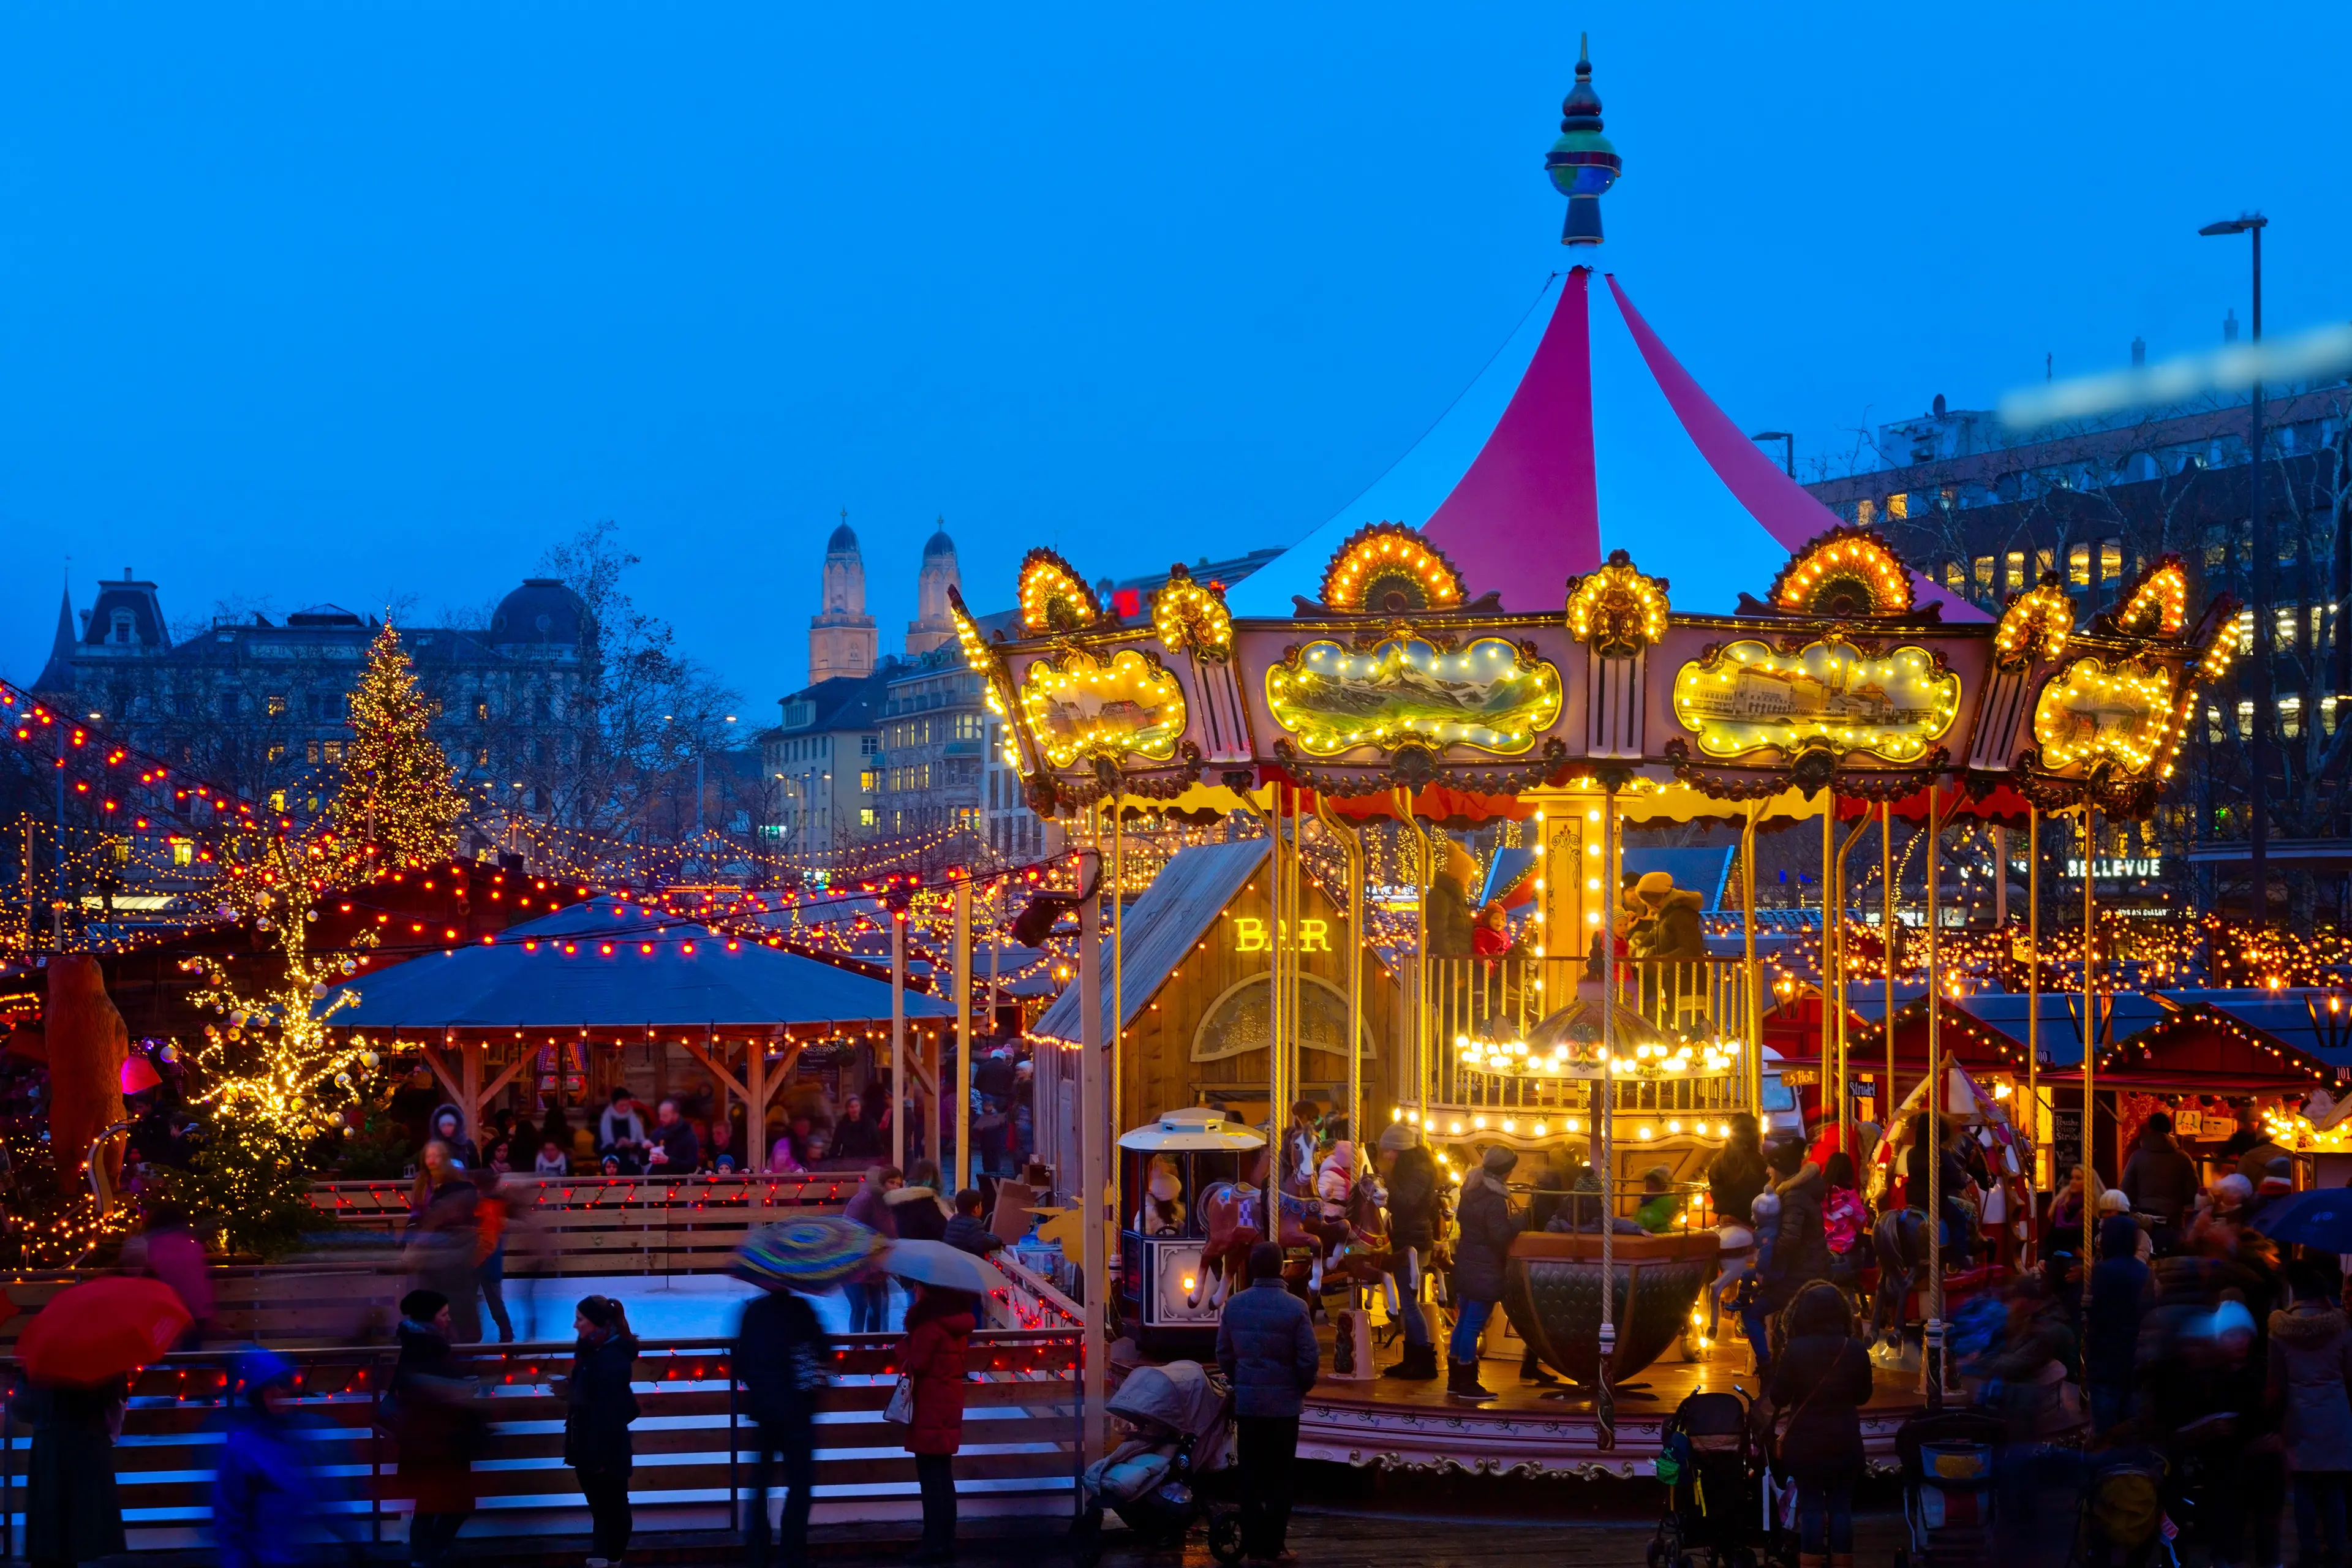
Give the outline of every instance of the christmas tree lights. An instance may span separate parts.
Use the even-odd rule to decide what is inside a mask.
[[[432,709],[418,690],[412,665],[393,623],[387,617],[370,649],[369,663],[350,700],[350,722],[354,736],[346,748],[341,781],[330,810],[336,830],[346,838],[376,844],[388,864],[414,865],[446,858],[456,847],[456,826],[467,813],[466,798],[452,785],[449,758],[429,734]]]

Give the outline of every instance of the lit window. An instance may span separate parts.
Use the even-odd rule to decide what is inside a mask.
[[[1876,520],[1877,510],[1876,501],[1870,498],[1863,498],[1857,503],[1857,523],[1864,528],[1873,525]]]
[[[281,744],[271,744],[267,749],[267,760],[271,763],[277,763],[285,756],[286,747]]]
[[[1958,563],[1954,562],[1946,563],[1944,571],[1945,586],[1955,592],[1965,593],[1967,586],[1967,575],[1965,568]]]
[[[1989,555],[1974,559],[1974,580],[1977,590],[1981,594],[1990,594],[1995,584],[1995,557]]]
[[[2005,557],[2005,586],[2011,591],[2021,590],[2026,586],[2026,556],[2023,551],[2009,551]]]
[[[135,625],[132,612],[126,609],[117,609],[111,618],[111,631],[110,641],[118,645],[130,645],[135,641]]]
[[[324,742],[323,750],[324,761],[331,763],[339,763],[343,759],[344,742],[338,741]]]
[[[287,796],[283,790],[272,792],[268,798],[270,809],[278,812],[283,812],[286,808]]]
[[[1888,521],[1902,521],[1907,518],[1907,494],[1899,492],[1890,496],[1886,500],[1885,515]]]
[[[2092,556],[2090,544],[2084,542],[2070,546],[2067,552],[2069,584],[2075,588],[2086,588],[2091,585]]]
[[[315,765],[320,761],[320,742],[306,742],[305,752],[306,763]]]
[[[265,706],[267,715],[271,717],[283,716],[288,710],[288,700],[283,694],[274,694],[266,696]]]
[[[869,807],[861,809],[860,816],[861,826],[867,828],[871,828],[877,826],[877,813],[874,808]]]
[[[2279,647],[2291,649],[2295,646],[2298,626],[2298,612],[2291,606],[2277,610],[2274,640]]]
[[[2251,654],[2253,650],[2253,637],[2252,610],[2249,608],[2240,611],[2234,619],[2239,655]]]
[[[2290,739],[2300,737],[2302,704],[2299,697],[2291,696],[2279,699],[2277,704],[2281,733]]]
[[[175,837],[170,840],[173,865],[178,868],[192,866],[194,862],[194,845],[192,840]]]
[[[2118,582],[2122,575],[2123,557],[2120,540],[2102,541],[2099,546],[2100,580],[2103,584]]]

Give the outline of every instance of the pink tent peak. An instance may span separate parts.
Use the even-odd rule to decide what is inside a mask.
[[[1792,553],[1818,535],[1842,525],[1843,520],[1819,502],[1735,426],[1688,374],[1643,320],[1612,274],[1607,283],[1645,363],[1692,441],[1734,498]],[[1915,571],[1911,574],[1919,604],[1939,604],[1947,622],[1983,622],[1990,616]]]
[[[1423,531],[1460,569],[1472,596],[1501,588],[1507,608],[1557,601],[1568,577],[1595,570],[1601,562],[1594,460],[1587,267],[1572,268],[1540,342],[1502,416],[1467,470],[1429,520]]]

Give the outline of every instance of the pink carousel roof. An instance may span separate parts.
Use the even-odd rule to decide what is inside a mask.
[[[1293,595],[1314,597],[1326,563],[1347,536],[1367,523],[1389,520],[1419,527],[1461,569],[1472,598],[1495,590],[1510,611],[1557,608],[1568,578],[1597,568],[1610,550],[1623,548],[1644,572],[1666,578],[1676,608],[1728,614],[1743,591],[1760,596],[1790,553],[1841,522],[1723,413],[1652,329],[1615,279],[1580,266],[1553,276],[1511,340],[1425,437],[1349,507],[1232,590],[1232,609],[1240,616],[1286,616]],[[1938,603],[1947,620],[1984,620],[1982,611],[1914,574],[1920,604]],[[1667,420],[1679,426],[1680,439],[1641,438]]]

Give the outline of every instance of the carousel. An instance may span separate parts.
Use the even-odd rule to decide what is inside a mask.
[[[1788,1119],[1793,1062],[1767,1058],[1754,851],[1759,832],[1816,821],[1832,870],[1866,822],[1921,821],[1931,861],[1956,820],[2073,813],[2088,839],[2100,818],[2147,816],[2171,773],[2198,687],[2226,668],[2228,603],[2193,612],[2179,560],[2149,559],[2098,614],[2053,574],[1990,616],[1922,576],[1877,533],[1832,515],[1741,435],[1649,327],[1617,279],[1577,264],[1545,285],[1544,306],[1432,435],[1354,506],[1230,591],[1178,567],[1139,616],[1122,617],[1098,598],[1080,566],[1039,548],[1023,561],[1013,635],[988,634],[954,601],[963,653],[985,680],[1034,809],[1082,820],[1109,865],[1132,813],[1248,814],[1262,825],[1266,1029],[1246,1124],[1278,1121],[1301,1080],[1301,1038],[1332,991],[1354,1020],[1342,1105],[1361,1146],[1402,1122],[1458,1168],[1492,1143],[1589,1163],[1629,1216],[1656,1166],[1686,1191],[1742,1111]],[[1300,1452],[1358,1463],[1616,1473],[1652,1446],[1673,1398],[1629,1386],[1677,1345],[1712,1267],[1712,1217],[1695,1195],[1665,1236],[1524,1236],[1505,1302],[1512,1335],[1571,1380],[1565,1398],[1464,1410],[1423,1389],[1316,1392]],[[1724,912],[1738,942],[1706,941],[1681,888],[1623,883],[1626,831],[1710,820],[1738,843]],[[1107,1223],[1159,1249],[1134,1287],[1168,1328],[1202,1309],[1181,1272],[1202,1238],[1188,1215],[1150,1237],[1153,1153],[1214,1132],[1154,1121]],[[1820,1061],[1803,1060],[1821,1117],[1845,1136],[1870,1047],[1850,1025],[1843,898],[1828,899],[1819,936]],[[1134,1019],[1117,923],[1103,934],[1106,1100],[1058,1094],[1081,1049],[1041,1053],[1039,1101],[1098,1107],[1082,1142],[1185,1107],[1122,1104],[1123,1047]],[[1570,204],[1566,245],[1600,243],[1599,202],[1619,166],[1584,63],[1549,167]],[[1482,942],[1448,833],[1509,820],[1532,855],[1511,941]],[[1368,979],[1366,833],[1379,820],[1405,843],[1412,942]],[[1646,410],[1672,415],[1685,471],[1621,471],[1594,431]],[[1931,1007],[1910,1099],[1949,1116],[1952,1081]],[[1347,951],[1318,967],[1297,938],[1316,899],[1337,899]],[[1940,1275],[1929,1268],[1917,1310],[1928,1320],[1922,1398],[1940,1398]],[[1937,874],[1929,865],[1923,934],[1927,993],[1942,987]],[[1258,1161],[1269,1206],[1295,1173],[1278,1138]],[[1746,1370],[1704,1360],[1673,1364],[1685,1388]],[[1307,876],[1307,849],[1345,857],[1335,892]],[[1888,1029],[1882,1105],[1901,1103]],[[1650,934],[1637,955],[1620,938],[1637,918]],[[1894,1415],[1865,1428],[1884,1447]]]

